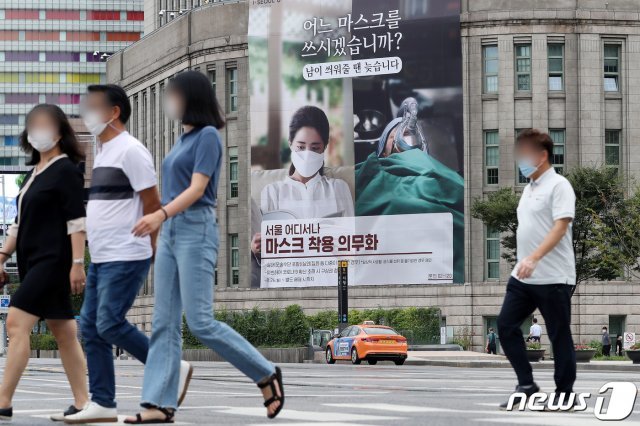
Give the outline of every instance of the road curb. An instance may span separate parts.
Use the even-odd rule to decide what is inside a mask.
[[[465,361],[428,360],[422,359],[410,358],[405,361],[405,365],[420,366],[436,366],[447,367],[470,368],[512,368],[509,362]],[[624,365],[611,365],[584,363],[577,363],[577,370],[584,371],[611,371],[640,372],[640,366],[632,364]],[[547,369],[552,370],[555,366],[551,363],[530,363],[534,369]]]

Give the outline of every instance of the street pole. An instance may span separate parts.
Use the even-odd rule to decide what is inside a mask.
[[[348,261],[338,261],[338,305],[339,327],[340,332],[348,326]]]

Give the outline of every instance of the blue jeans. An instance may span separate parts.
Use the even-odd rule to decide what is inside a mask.
[[[92,396],[92,401],[104,407],[115,408],[115,378],[112,346],[115,345],[122,348],[145,364],[149,346],[149,338],[126,320],[126,315],[131,306],[149,271],[150,259],[138,261],[127,261],[90,264],[86,285],[84,300],[81,311],[81,331],[88,364],[90,392]]]
[[[165,222],[160,235],[154,268],[155,304],[149,354],[145,369],[142,396],[142,407],[154,406],[177,409],[179,372],[182,347],[181,327],[183,305],[189,330],[205,345],[214,350],[251,379],[257,383],[274,374],[275,368],[245,339],[225,323],[215,320],[213,311],[214,273],[218,250],[218,230],[214,209],[206,207],[192,207]]]

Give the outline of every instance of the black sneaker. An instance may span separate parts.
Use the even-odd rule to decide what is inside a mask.
[[[55,421],[64,421],[66,416],[75,414],[81,411],[82,410],[77,408],[73,405],[72,405],[67,408],[67,410],[62,413],[60,413],[54,414],[50,416],[50,420]]]
[[[13,411],[12,407],[7,407],[9,408],[0,408],[0,420],[11,420],[12,418]]]
[[[525,387],[517,385],[514,393],[524,393],[528,398],[535,393],[539,392],[540,389],[537,384],[533,383],[532,385]],[[502,410],[506,410],[509,405],[510,398],[509,400],[504,402],[498,407]],[[513,406],[516,407],[522,402],[520,397],[514,398],[513,402]]]

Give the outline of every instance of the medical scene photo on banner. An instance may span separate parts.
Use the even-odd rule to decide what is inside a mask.
[[[268,288],[326,286],[337,286],[337,261],[348,260],[349,285],[463,283],[464,265],[462,72],[458,0],[282,0],[266,4],[251,4],[249,16],[250,118],[251,158],[251,241],[252,287]]]

